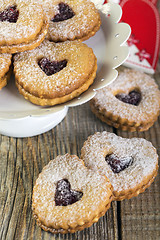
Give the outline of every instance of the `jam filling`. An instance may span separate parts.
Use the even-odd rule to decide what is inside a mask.
[[[11,23],[16,23],[18,19],[19,13],[19,11],[18,11],[16,6],[9,6],[8,8],[3,11],[0,12],[0,21],[7,21]]]
[[[134,90],[130,92],[129,93],[128,95],[123,93],[121,94],[117,94],[115,97],[121,101],[125,103],[131,104],[137,106],[138,106],[141,100],[141,93],[136,90]]]
[[[57,183],[55,195],[55,205],[58,206],[65,206],[70,205],[78,201],[82,198],[83,194],[84,193],[74,190],[72,190],[71,187],[70,183],[67,179],[63,179],[57,182]]]
[[[133,161],[133,157],[129,156],[131,157],[121,158],[120,158],[113,154],[109,154],[111,155],[107,155],[105,158],[105,159],[111,168],[114,173],[118,173],[129,167],[131,164],[132,166]]]
[[[46,58],[41,58],[43,59],[39,60],[38,64],[40,68],[44,71],[47,76],[50,76],[60,71],[64,68],[65,68],[67,64],[67,60],[57,61],[50,61],[50,60]]]
[[[58,6],[59,8],[59,13],[55,15],[53,19],[51,19],[51,21],[56,22],[58,22],[66,20],[72,18],[75,14],[72,9],[71,7],[70,7],[66,4],[62,2],[61,3],[60,2]]]

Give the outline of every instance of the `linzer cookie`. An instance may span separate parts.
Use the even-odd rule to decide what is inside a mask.
[[[122,72],[120,72],[118,77],[113,83],[102,89],[97,91],[96,96],[92,99],[90,103],[91,109],[95,115],[103,121],[112,126],[116,128],[121,128],[122,130],[135,131],[144,131],[149,129],[154,123],[156,121],[159,114],[160,104],[160,92],[156,83],[153,78],[146,74],[138,71],[126,69]]]
[[[97,61],[92,49],[86,45],[82,43],[69,41],[62,43],[55,43],[45,40],[39,47],[31,51],[27,51],[22,53],[17,54],[14,58],[14,69],[16,80],[16,84],[20,93],[27,99],[33,103],[39,105],[53,105],[62,103],[70,100],[78,96],[83,92],[87,90],[88,88],[93,82],[96,75],[97,65]]]
[[[49,20],[49,28],[47,36],[47,39],[57,42],[59,41],[74,40],[78,39],[82,41],[87,39],[94,35],[99,29],[101,23],[100,16],[97,9],[96,9],[94,4],[91,1],[87,0],[40,0],[39,3],[41,3],[47,16]]]
[[[12,53],[21,52],[26,50],[30,50],[40,45],[40,43],[44,40],[49,25],[47,17],[44,14],[42,7],[37,3],[30,0],[0,0],[0,53]]]
[[[39,226],[45,230],[54,233],[72,233],[91,226],[95,222],[97,222],[100,217],[103,216],[109,207],[112,199],[112,188],[110,182],[106,177],[101,175],[86,168],[82,160],[81,160],[76,156],[67,154],[63,156],[59,156],[55,159],[49,162],[49,164],[44,168],[36,181],[33,191],[32,202],[33,214],[36,219]]]
[[[1,89],[6,86],[7,83],[9,79],[10,75],[9,68],[10,68],[12,55],[10,54],[0,54],[0,89]]]
[[[105,132],[100,133],[96,133],[88,138],[88,139],[84,144],[81,151],[81,158],[84,162],[87,167],[95,171],[99,171],[102,175],[106,175],[109,179],[113,187],[114,200],[118,200],[129,199],[136,196],[150,186],[157,174],[158,168],[158,156],[156,150],[150,142],[144,139],[140,138],[125,139],[112,133]]]

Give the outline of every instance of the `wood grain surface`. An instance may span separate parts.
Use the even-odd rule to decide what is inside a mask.
[[[32,138],[11,138],[6,136],[0,135],[0,240],[31,240],[65,240],[128,240],[160,240],[160,178],[159,173],[152,185],[146,191],[135,198],[129,200],[125,200],[121,202],[112,202],[111,207],[104,216],[99,221],[89,228],[74,234],[59,235],[61,234],[54,235],[42,230],[37,225],[32,215],[31,207],[32,201],[32,192],[35,181],[44,166],[58,155],[68,153],[80,156],[80,150],[88,136],[98,131],[105,131],[114,132],[119,135],[128,138],[133,137],[142,137],[150,141],[157,149],[160,156],[160,118],[148,131],[141,133],[130,133],[117,130],[103,123],[94,116],[91,111],[88,103],[77,107],[70,108],[66,118],[57,126],[48,132]],[[156,82],[160,85],[160,61],[155,76]],[[160,5],[160,0],[158,4]]]

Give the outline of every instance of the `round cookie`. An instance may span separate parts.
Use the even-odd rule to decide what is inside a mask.
[[[92,49],[83,43],[75,42],[54,43],[47,40],[45,40],[39,47],[31,51],[20,53],[14,56],[14,69],[16,81],[16,84],[20,93],[27,99],[33,103],[39,105],[53,105],[62,103],[70,100],[78,96],[83,92],[87,90],[88,88],[93,82],[96,75],[97,65],[97,61]]]
[[[125,199],[129,199],[136,196],[150,186],[157,174],[158,168],[158,156],[156,150],[150,142],[144,139],[139,138],[126,139],[111,133],[105,132],[100,133],[96,133],[88,138],[84,144],[81,151],[81,158],[84,162],[87,167],[95,171],[99,171],[102,175],[106,175],[109,179],[113,187],[113,191],[114,199],[118,201]]]
[[[88,0],[39,0],[41,1],[37,1],[42,4],[44,11],[46,14],[48,18],[49,22],[49,28],[48,33],[46,38],[53,41],[57,42],[59,41],[74,40],[78,39],[82,41],[86,40],[92,36],[99,30],[101,22],[100,17],[98,11],[95,7],[94,3]]]
[[[95,222],[97,222],[100,217],[103,216],[109,207],[112,199],[112,188],[108,178],[90,170],[85,167],[83,161],[76,156],[67,154],[65,155],[56,157],[56,159],[52,160],[42,171],[37,180],[33,190],[32,203],[33,214],[36,219],[39,226],[45,230],[54,233],[65,233],[78,231],[91,226]]]
[[[10,75],[9,69],[11,64],[12,55],[10,54],[0,54],[0,89],[1,89],[5,86],[6,86],[7,83],[9,79]]]
[[[49,25],[47,17],[44,14],[43,9],[41,5],[31,0],[0,0],[0,53],[14,53],[32,49],[40,45],[40,43],[44,40]]]
[[[122,72],[120,72],[118,78],[112,83],[106,87],[100,90],[98,90],[96,96],[92,99],[90,103],[91,109],[95,115],[103,121],[112,126],[116,128],[121,128],[122,130],[135,131],[145,131],[149,129],[154,123],[156,121],[159,114],[160,104],[160,92],[156,83],[153,78],[146,74],[135,70],[126,69]]]

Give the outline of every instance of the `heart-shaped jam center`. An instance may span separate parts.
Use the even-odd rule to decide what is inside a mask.
[[[59,13],[55,15],[53,19],[51,19],[51,21],[56,22],[58,22],[66,20],[72,18],[75,14],[72,9],[71,7],[66,4],[62,2],[61,3],[60,2],[58,6],[59,8]]]
[[[118,173],[129,167],[131,164],[132,166],[133,161],[133,157],[129,156],[131,157],[120,158],[118,157],[114,154],[109,154],[111,155],[107,155],[105,158],[105,159],[110,166],[112,170],[114,173]]]
[[[50,61],[50,60],[46,58],[41,58],[43,59],[39,60],[38,64],[40,68],[44,71],[47,76],[50,76],[60,71],[64,68],[65,68],[67,64],[67,60],[57,61]]]
[[[129,93],[128,95],[123,93],[119,94],[118,93],[115,97],[121,101],[125,103],[131,104],[137,106],[138,106],[141,100],[141,93],[139,91],[135,90],[134,90],[130,92]]]
[[[9,6],[8,8],[3,11],[0,12],[0,21],[7,21],[11,23],[16,23],[18,19],[19,13],[19,11],[18,11],[16,6]]]
[[[70,205],[78,201],[82,198],[83,194],[84,193],[74,190],[72,190],[71,187],[70,183],[67,179],[63,179],[57,182],[57,183],[55,195],[55,205],[58,206],[65,206]]]

